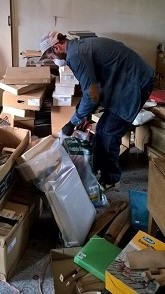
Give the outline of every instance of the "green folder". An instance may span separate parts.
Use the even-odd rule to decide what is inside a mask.
[[[74,260],[74,262],[98,278],[103,281],[105,281],[105,271],[107,268],[121,252],[121,249],[109,242],[103,238],[99,237],[98,235],[94,235],[79,252],[75,255]]]

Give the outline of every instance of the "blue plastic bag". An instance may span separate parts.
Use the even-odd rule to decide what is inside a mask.
[[[148,227],[149,211],[148,213],[147,204],[147,193],[142,191],[129,190],[129,195],[131,211],[132,224],[135,230],[136,229],[146,231]]]

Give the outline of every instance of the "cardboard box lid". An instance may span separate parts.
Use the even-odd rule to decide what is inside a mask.
[[[29,84],[33,83],[36,84],[40,83],[44,83],[46,84],[51,82],[50,69],[50,67],[48,66],[42,66],[38,67],[11,67],[7,68],[4,78],[4,82],[7,84]]]
[[[0,212],[0,246],[3,247],[5,247],[4,246],[12,236],[15,231],[21,220],[25,218],[25,217],[28,213],[29,209],[28,206],[8,201]]]
[[[61,282],[59,278],[60,276],[60,274],[65,274],[64,275],[68,273],[73,269],[76,269],[77,267],[78,266],[74,263],[73,258],[80,250],[82,248],[78,247],[72,247],[74,248],[69,248],[53,249],[50,251],[52,267],[53,278],[54,280],[55,293],[58,294],[77,294],[76,288],[74,283],[67,287],[66,287],[65,283]]]

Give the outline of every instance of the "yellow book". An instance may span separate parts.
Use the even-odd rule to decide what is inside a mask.
[[[134,237],[110,265],[106,270],[105,277],[105,288],[113,294],[135,294],[139,293],[145,294],[149,293],[153,294],[157,292],[159,285],[155,280],[151,281],[147,280],[146,270],[131,270],[127,254],[133,251],[141,251],[139,250],[150,248],[154,250],[154,252],[158,250],[165,250],[165,243],[162,242],[142,231],[139,231]]]

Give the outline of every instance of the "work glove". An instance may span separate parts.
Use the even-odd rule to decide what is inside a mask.
[[[75,126],[75,125],[70,122],[72,121],[69,121],[62,129],[63,134],[67,136],[71,136],[74,130]]]

